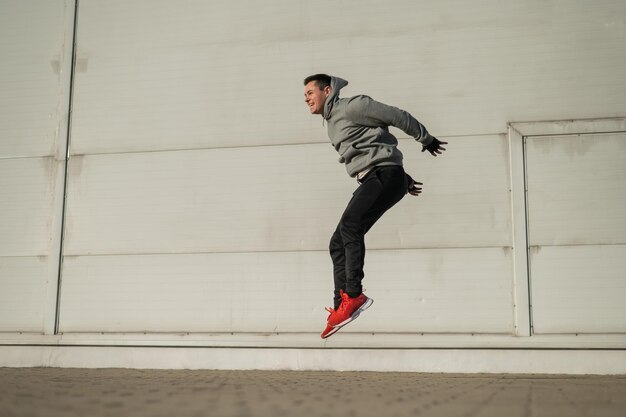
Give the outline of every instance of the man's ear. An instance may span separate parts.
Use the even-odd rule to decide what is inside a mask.
[[[326,86],[324,89],[324,91],[328,97],[332,92],[332,88],[330,86]]]

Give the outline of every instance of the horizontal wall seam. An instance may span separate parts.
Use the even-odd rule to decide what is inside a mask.
[[[313,145],[330,145],[330,142],[327,138],[322,140],[317,141],[294,143],[261,144],[247,145],[219,146],[196,147],[186,148],[135,150],[103,152],[83,153],[72,153],[70,157],[105,155],[132,154],[139,153],[152,153],[175,152],[201,151],[206,150],[239,149],[257,148],[278,147],[300,146]],[[506,132],[496,133],[457,135],[436,136],[440,139],[457,138],[487,137],[490,136],[505,136]],[[406,136],[397,136],[398,141],[413,141],[414,138]]]
[[[65,254],[63,258],[82,257],[129,256],[164,256],[169,255],[173,256],[182,255],[195,255],[228,254],[254,254],[277,253],[327,253],[328,251],[324,249],[317,249],[315,250],[275,250],[253,251],[204,251],[182,252],[152,252],[122,253],[70,254]],[[466,247],[437,247],[399,248],[367,248],[368,252],[382,251],[403,251],[426,250],[454,250],[477,249],[511,249],[511,246],[470,246]]]

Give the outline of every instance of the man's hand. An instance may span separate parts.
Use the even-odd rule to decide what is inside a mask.
[[[442,145],[447,145],[447,142],[443,142],[438,140],[437,138],[433,137],[433,141],[428,145],[427,146],[423,146],[422,152],[428,150],[432,155],[436,157],[438,153],[439,154],[442,154],[446,149],[441,146]]]
[[[410,175],[406,174],[407,179],[408,183],[408,193],[414,196],[418,196],[421,192],[422,190],[421,186],[424,185],[420,182],[416,182]]]

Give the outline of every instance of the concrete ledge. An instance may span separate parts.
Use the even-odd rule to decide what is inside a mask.
[[[515,336],[502,334],[440,334],[360,333],[347,331],[336,335],[328,339],[320,339],[318,332],[302,333],[136,333],[76,333],[48,334],[0,332],[0,345],[49,346],[119,346],[133,347],[230,348],[322,349],[326,348],[337,349],[438,349],[443,350],[458,349],[508,350],[512,349],[571,350],[601,349],[606,350],[626,350],[626,334],[583,334]]]
[[[73,346],[0,346],[0,367],[61,367],[94,368],[181,369],[248,370],[311,370],[455,373],[576,374],[626,375],[626,350],[541,350],[517,349],[307,349],[171,347]]]

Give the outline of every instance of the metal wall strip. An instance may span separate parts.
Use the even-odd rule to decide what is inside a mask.
[[[63,183],[63,200],[61,218],[61,229],[57,283],[56,292],[56,302],[54,328],[54,334],[58,334],[59,330],[60,310],[63,261],[64,240],[65,232],[65,220],[67,204],[67,183],[72,127],[73,101],[77,47],[77,34],[78,12],[79,0],[75,0],[74,5],[73,28],[72,42],[70,79],[67,127],[66,146]]]

